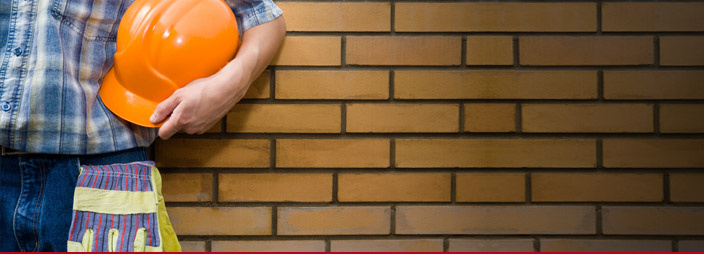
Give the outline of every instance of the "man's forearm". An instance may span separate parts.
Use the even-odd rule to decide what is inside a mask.
[[[249,85],[264,71],[277,52],[282,42],[286,32],[285,22],[282,15],[276,19],[261,25],[256,26],[246,31],[243,35],[242,44],[235,58],[223,68],[222,72],[231,80],[238,80],[241,82],[233,82]]]
[[[285,36],[285,21],[282,16],[274,20],[251,28],[244,33],[242,44],[235,58],[214,75],[193,81],[188,85],[180,89],[158,105],[150,120],[154,123],[158,123],[171,116],[160,128],[159,135],[162,139],[167,139],[179,131],[183,131],[189,134],[202,134],[226,114],[245,94],[250,85],[266,67],[275,55]]]

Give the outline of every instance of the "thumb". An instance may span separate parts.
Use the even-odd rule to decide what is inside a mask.
[[[172,113],[175,108],[180,102],[179,95],[178,97],[176,92],[169,97],[158,105],[153,113],[150,118],[150,121],[155,124],[159,123],[168,117]]]

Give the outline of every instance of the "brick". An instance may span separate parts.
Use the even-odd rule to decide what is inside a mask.
[[[158,141],[155,150],[155,156],[158,167],[256,167],[260,168],[269,166],[269,154],[270,144],[269,140],[243,139],[172,139],[164,141]]]
[[[533,239],[449,239],[449,252],[534,252]]]
[[[602,21],[603,31],[632,31],[636,32],[655,31],[665,31],[669,32],[682,31],[704,31],[704,16],[700,15],[704,12],[704,4],[692,2],[684,3],[674,3],[660,2],[658,3],[604,3],[602,6]]]
[[[653,42],[653,38],[649,36],[607,36],[603,37],[587,36],[529,36],[519,38],[520,64],[532,66],[557,65],[566,65],[570,66],[579,65],[644,65],[653,64],[654,57]]]
[[[464,131],[469,132],[516,132],[516,108],[515,104],[465,104],[464,112],[465,114]]]
[[[700,85],[704,82],[704,71],[604,71],[604,97],[607,99],[704,99],[704,86]]]
[[[212,125],[209,129],[204,132],[206,133],[220,133],[222,130],[222,125],[221,121],[218,121]],[[181,130],[177,132],[180,133],[187,133],[183,130]]]
[[[328,202],[332,201],[332,174],[284,174],[279,173],[275,174],[219,174],[219,201],[230,202]]]
[[[443,239],[414,239],[412,240],[331,240],[331,252],[443,252]]]
[[[450,174],[435,173],[431,174],[427,173],[421,173],[413,174],[409,173],[395,174],[342,174],[338,175],[338,200],[341,202],[450,202],[451,178]]]
[[[605,167],[616,168],[640,167],[651,168],[673,167],[676,168],[699,167],[704,166],[704,139],[603,139],[603,163]]]
[[[341,130],[341,109],[340,105],[302,105],[280,104],[239,104],[234,107],[231,112],[227,114],[227,131],[241,133],[339,133]]]
[[[276,71],[276,88],[275,95],[276,99],[331,99],[354,100],[384,100],[389,98],[389,71],[302,71]]]
[[[685,105],[679,104],[660,104],[660,132],[665,133],[704,133],[704,118],[700,118],[704,113],[704,105],[686,104]]]
[[[346,131],[352,133],[409,133],[432,132],[459,132],[459,105],[435,104],[348,104],[346,111]]]
[[[440,167],[594,167],[596,163],[596,144],[594,140],[541,139],[404,139],[398,139],[396,143],[396,166],[403,168]]]
[[[335,167],[348,168],[384,168],[389,167],[390,161],[390,144],[388,140],[372,139],[349,139],[345,140],[323,139],[281,139],[276,141],[276,167],[305,168],[305,167],[314,168],[331,168]]]
[[[663,201],[663,176],[660,174],[628,174],[606,173],[533,173],[531,178],[532,194],[532,201],[537,202],[659,202]]]
[[[704,202],[704,185],[701,183],[704,183],[704,174],[688,173],[671,173],[669,177],[670,183],[670,200],[674,202]]]
[[[397,206],[396,211],[396,234],[403,234],[491,234],[596,234],[596,215],[594,207],[578,206]]]
[[[212,127],[205,132],[208,133],[218,133],[222,131],[222,126],[221,121],[217,121]],[[181,133],[183,133],[182,130]]]
[[[525,174],[521,173],[458,173],[456,176],[456,202],[524,202],[526,197],[525,192]]]
[[[183,252],[205,252],[205,242],[201,241],[180,241],[179,243]]]
[[[349,36],[346,39],[346,63],[350,65],[409,65],[432,66],[455,66],[461,64],[461,37],[428,36]]]
[[[270,97],[270,77],[271,73],[266,69],[258,78],[253,81],[243,98],[246,99],[266,99]]]
[[[389,234],[390,230],[390,208],[385,207],[292,207],[290,208],[278,208],[278,222],[277,233],[280,235],[382,235]]]
[[[595,240],[573,239],[541,239],[540,252],[670,252],[672,246],[671,241],[667,240]]]
[[[271,63],[271,65],[286,66],[339,66],[341,63],[341,38],[336,36],[286,36],[281,47]]]
[[[602,215],[603,233],[610,235],[704,235],[704,208],[700,207],[602,207]]]
[[[344,3],[306,2],[277,2],[277,4],[286,14],[286,26],[288,31],[313,31],[336,32],[355,32],[370,31],[377,32],[390,31],[390,3]]]
[[[704,251],[704,241],[702,240],[682,240],[678,241],[678,251],[681,252],[700,252]]]
[[[180,235],[271,235],[271,208],[267,207],[169,207],[167,210],[174,229]]]
[[[596,6],[592,3],[434,3],[397,3],[395,7],[395,30],[403,32],[497,32],[501,31],[524,32],[542,31],[549,32],[559,32],[596,31]]]
[[[325,242],[321,240],[261,240],[253,241],[212,241],[212,251],[215,252],[325,252]]]
[[[162,192],[166,202],[199,202],[212,201],[213,196],[212,193],[213,179],[212,174],[200,173],[169,173],[167,174],[162,174]]]
[[[592,99],[597,98],[597,73],[592,71],[395,71],[395,85],[394,98],[399,99]]]
[[[695,37],[689,36],[668,36],[660,38],[660,64],[666,66],[700,66],[704,65],[704,49],[700,46],[704,44],[704,36],[699,36]]]
[[[466,58],[466,65],[513,65],[513,38],[509,36],[470,36],[472,37],[467,37],[466,48],[467,53]]]
[[[618,133],[633,132],[654,132],[653,109],[653,104],[522,104],[522,132],[598,132],[605,133],[614,132]]]

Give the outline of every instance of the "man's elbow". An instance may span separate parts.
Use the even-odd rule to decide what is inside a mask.
[[[285,36],[286,32],[286,24],[285,20],[284,15],[281,15],[275,19],[274,22],[276,22],[277,33],[278,33],[281,38],[282,38]]]

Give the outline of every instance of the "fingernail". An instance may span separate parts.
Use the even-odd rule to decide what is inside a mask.
[[[151,122],[155,122],[156,118],[157,118],[155,114],[153,114],[152,116],[151,114],[150,120]]]

